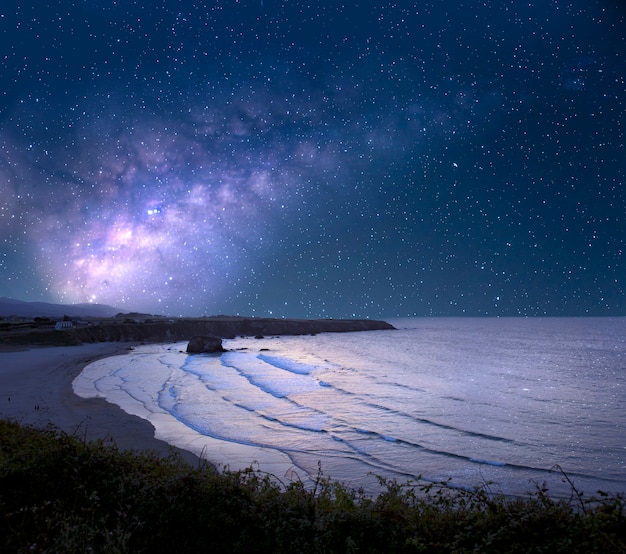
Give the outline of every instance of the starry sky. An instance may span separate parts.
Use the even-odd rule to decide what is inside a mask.
[[[233,314],[282,317],[509,316],[626,315],[626,147],[626,6],[619,0],[426,0],[420,1],[182,0],[4,0],[0,6],[0,295],[28,301],[111,304],[123,310],[172,315]]]

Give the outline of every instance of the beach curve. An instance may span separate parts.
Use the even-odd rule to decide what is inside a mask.
[[[148,421],[127,413],[117,406],[101,398],[81,398],[73,392],[72,382],[87,365],[99,359],[129,353],[136,345],[131,343],[107,342],[74,346],[43,347],[20,349],[3,347],[0,351],[0,418],[14,420],[22,424],[43,428],[51,425],[67,433],[89,441],[100,440],[113,443],[123,450],[151,451],[163,457],[175,452],[190,463],[198,463],[198,459],[193,453],[176,448],[154,436],[155,429]]]

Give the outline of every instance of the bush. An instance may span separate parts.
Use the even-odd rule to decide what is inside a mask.
[[[586,500],[574,486],[571,503],[551,499],[546,488],[539,488],[526,498],[508,499],[488,495],[483,489],[457,490],[444,483],[400,483],[380,479],[385,492],[374,498],[327,479],[320,470],[313,490],[307,490],[301,482],[284,483],[253,468],[243,471],[218,473],[206,463],[193,467],[174,455],[164,459],[152,453],[120,451],[113,443],[86,442],[52,428],[39,430],[0,419],[0,549],[4,552],[285,552],[593,552],[626,552],[626,526],[623,495],[602,495]]]

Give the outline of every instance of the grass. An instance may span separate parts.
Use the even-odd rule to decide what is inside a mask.
[[[445,483],[400,483],[380,479],[385,492],[372,498],[319,474],[314,490],[308,490],[299,482],[285,483],[251,468],[245,471],[216,473],[210,465],[191,466],[174,455],[163,459],[152,453],[121,451],[113,443],[87,442],[52,428],[41,430],[0,419],[0,552],[247,552],[340,552],[499,552],[601,553],[626,552],[626,519],[623,495],[599,495],[588,499],[572,485],[572,499],[568,502],[552,499],[542,486],[524,498],[508,499],[487,494],[483,488],[466,491],[451,488]]]

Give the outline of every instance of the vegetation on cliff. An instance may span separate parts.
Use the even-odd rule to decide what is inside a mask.
[[[107,442],[88,443],[50,428],[43,431],[0,419],[0,550],[7,552],[278,552],[496,552],[609,553],[626,551],[626,519],[623,496],[604,496],[587,500],[573,487],[571,502],[553,500],[542,486],[522,500],[489,496],[484,490],[456,491],[444,483],[404,486],[394,482],[383,483],[385,491],[374,499],[320,476],[314,490],[306,490],[299,481],[287,483],[253,470],[217,474],[209,465],[191,466],[173,456],[165,460],[149,453],[122,451]]]
[[[300,335],[327,332],[350,332],[372,330],[390,330],[394,327],[385,321],[338,319],[293,319],[222,316],[199,318],[178,318],[136,319],[119,314],[123,317],[92,321],[86,321],[67,329],[56,330],[47,322],[39,322],[12,324],[7,323],[0,327],[0,343],[19,345],[77,345],[85,343],[127,341],[165,342],[187,340],[196,335],[207,335],[225,338],[233,338],[238,336],[281,335]]]

